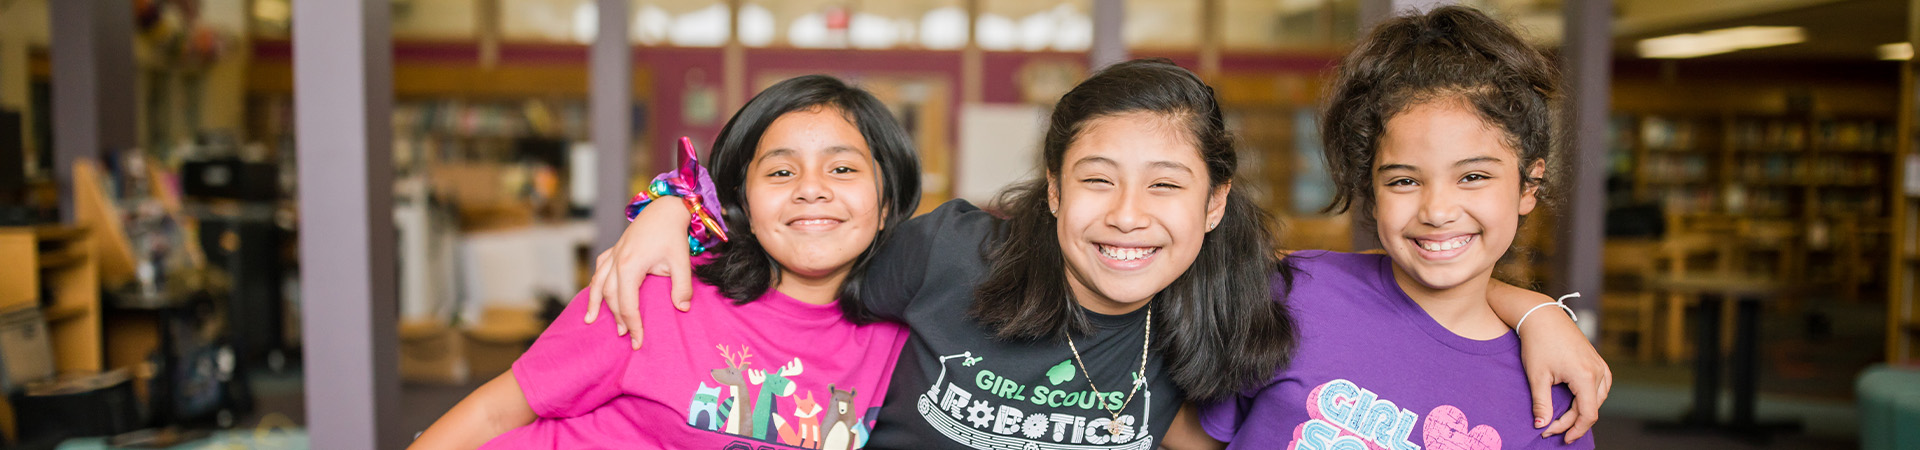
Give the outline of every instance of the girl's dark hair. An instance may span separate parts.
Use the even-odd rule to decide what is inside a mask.
[[[1094,329],[1069,290],[1054,218],[1048,207],[1048,177],[1058,177],[1067,149],[1093,120],[1131,113],[1151,113],[1181,127],[1203,159],[1212,188],[1222,188],[1234,178],[1237,161],[1233,139],[1226,130],[1213,90],[1190,72],[1164,59],[1132,60],[1103,69],[1065,94],[1055,107],[1043,145],[1045,176],[1010,188],[995,202],[1008,219],[987,248],[990,269],[969,312],[1005,340],[1062,339],[1070,333],[1089,333]],[[1166,360],[1171,379],[1193,400],[1215,400],[1265,382],[1289,361],[1296,343],[1295,324],[1279,297],[1291,280],[1291,274],[1275,257],[1269,217],[1248,199],[1243,189],[1227,194],[1224,217],[1215,229],[1207,233],[1195,263],[1147,304],[1155,313],[1153,345]]]
[[[846,319],[859,324],[871,323],[873,317],[860,299],[860,287],[865,270],[886,234],[913,214],[920,198],[920,166],[910,138],[882,102],[866,91],[826,75],[808,75],[781,81],[756,95],[732,117],[722,129],[708,159],[717,197],[724,209],[724,218],[730,231],[730,241],[714,247],[716,258],[695,268],[694,275],[740,305],[763,296],[779,279],[780,267],[753,236],[744,185],[762,135],[775,120],[790,112],[829,109],[841,113],[864,137],[880,175],[880,212],[883,217],[881,232],[857,258],[839,290],[838,303]]]
[[[1472,8],[1446,5],[1423,14],[1402,15],[1380,23],[1346,56],[1337,71],[1320,124],[1327,164],[1337,188],[1332,202],[1324,211],[1338,213],[1356,207],[1365,213],[1355,219],[1371,225],[1373,204],[1372,168],[1380,139],[1390,118],[1414,106],[1437,101],[1463,101],[1489,124],[1502,130],[1518,154],[1522,187],[1537,187],[1536,196],[1543,205],[1549,204],[1557,190],[1551,188],[1559,170],[1553,155],[1558,141],[1560,74],[1550,59],[1521,39],[1512,29]],[[1533,178],[1527,173],[1536,162],[1547,162],[1547,177]]]

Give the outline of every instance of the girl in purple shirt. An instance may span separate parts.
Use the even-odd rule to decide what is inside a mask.
[[[1299,252],[1289,256],[1297,280],[1285,297],[1300,321],[1300,348],[1291,364],[1263,388],[1205,407],[1200,419],[1208,434],[1237,448],[1333,449],[1422,449],[1593,448],[1593,438],[1578,431],[1551,439],[1537,429],[1547,424],[1525,413],[1530,392],[1517,338],[1488,305],[1487,285],[1499,260],[1508,251],[1523,220],[1554,189],[1548,168],[1552,164],[1560,83],[1552,62],[1500,23],[1471,8],[1449,6],[1385,21],[1360,42],[1339,68],[1321,125],[1328,165],[1338,188],[1331,211],[1357,210],[1356,217],[1374,226],[1386,255]],[[1563,388],[1555,388],[1552,404],[1564,409],[1572,396]]]

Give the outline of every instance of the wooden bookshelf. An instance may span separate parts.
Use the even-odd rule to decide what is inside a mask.
[[[54,364],[57,373],[93,373],[102,370],[101,328],[98,269],[90,234],[83,228],[47,226],[24,228],[0,228],[0,258],[25,264],[10,265],[0,277],[0,310],[34,306],[40,307],[47,323],[54,350]],[[53,298],[41,299],[43,285]]]
[[[1712,233],[1732,237],[1741,244],[1738,271],[1783,279],[1805,280],[1841,298],[1857,301],[1879,295],[1886,286],[1881,268],[1892,238],[1887,191],[1893,185],[1896,135],[1894,119],[1866,114],[1809,113],[1800,115],[1697,111],[1673,113],[1626,113],[1614,119],[1616,145],[1610,158],[1614,175],[1631,181],[1629,188],[1634,201],[1659,203],[1668,217],[1668,234]]]
[[[10,263],[0,265],[0,311],[39,307],[45,319],[53,358],[53,368],[56,374],[93,374],[103,369],[102,323],[99,293],[99,269],[91,232],[81,227],[42,226],[0,228],[0,259]],[[10,439],[17,435],[13,427],[15,413],[5,399],[0,399],[0,432]],[[52,298],[41,299],[43,292]]]
[[[1887,327],[1887,363],[1904,364],[1920,360],[1920,320],[1915,310],[1920,310],[1920,234],[1920,182],[1920,149],[1915,149],[1920,143],[1920,124],[1916,124],[1920,99],[1916,99],[1915,64],[1910,61],[1902,66],[1897,143],[1890,168],[1892,181],[1886,192],[1891,198],[1891,236],[1888,255],[1889,277]]]

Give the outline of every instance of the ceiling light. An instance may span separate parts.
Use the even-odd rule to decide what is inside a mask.
[[[1695,33],[1681,34],[1641,40],[1637,46],[1641,57],[1676,59],[1726,53],[1741,50],[1786,45],[1804,42],[1806,38],[1804,29],[1799,27],[1747,26]]]
[[[1880,60],[1910,60],[1913,55],[1913,47],[1911,43],[1903,42],[1899,43],[1891,43],[1878,46],[1877,51]]]

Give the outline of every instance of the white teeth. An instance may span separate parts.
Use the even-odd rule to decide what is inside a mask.
[[[1108,258],[1123,261],[1130,261],[1140,259],[1154,254],[1158,248],[1121,248],[1106,246],[1098,246],[1099,251]]]
[[[1417,244],[1422,248],[1428,251],[1445,251],[1459,248],[1464,246],[1471,241],[1472,235],[1467,235],[1443,241],[1433,242],[1435,241],[1417,241]]]

